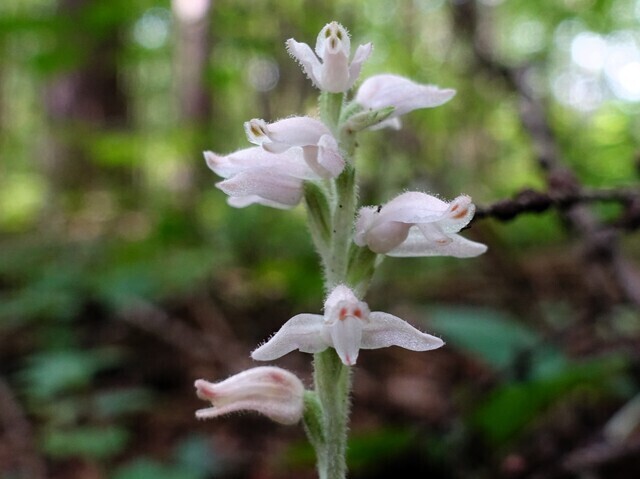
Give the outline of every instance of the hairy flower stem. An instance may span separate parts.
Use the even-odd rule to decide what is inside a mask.
[[[314,380],[317,394],[323,409],[324,442],[321,447],[316,449],[318,471],[320,479],[344,479],[346,475],[346,458],[347,432],[349,409],[349,397],[351,386],[351,369],[343,364],[334,349],[330,348],[314,355]]]
[[[320,93],[319,100],[319,107],[321,119],[332,132],[336,138],[338,138],[337,131],[341,112],[344,101],[344,93],[332,93],[324,91]]]
[[[314,355],[314,380],[316,396],[320,407],[322,433],[311,432],[318,429],[317,417],[309,413],[305,418],[305,424],[310,440],[316,451],[318,472],[320,479],[344,479],[346,475],[346,453],[349,410],[349,399],[351,388],[351,369],[344,365],[334,349],[330,348]],[[352,162],[353,148],[341,144],[341,150],[345,158],[346,165],[343,171],[327,190],[331,197],[328,202],[330,221],[330,228],[328,241],[323,242],[320,233],[314,239],[315,245],[326,244],[326,248],[318,248],[324,266],[326,291],[330,291],[338,285],[348,283],[349,253],[352,242],[356,205],[355,169]],[[337,138],[340,127],[339,121],[345,95],[323,92],[320,96],[320,116]],[[312,234],[323,229],[316,226],[327,223],[319,217],[323,209],[312,198],[308,189],[306,200]]]
[[[352,242],[356,205],[355,169],[348,161],[344,170],[336,180],[336,195],[334,207],[332,226],[332,237],[329,264],[326,273],[325,286],[329,292],[337,285],[348,281],[349,248]]]

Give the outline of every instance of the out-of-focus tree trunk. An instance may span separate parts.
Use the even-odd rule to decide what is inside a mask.
[[[171,0],[177,26],[177,35],[174,64],[176,81],[175,88],[178,103],[179,125],[188,129],[190,141],[185,152],[186,157],[183,163],[183,181],[181,185],[182,206],[189,208],[198,179],[194,159],[200,157],[208,136],[213,107],[212,98],[206,83],[206,72],[211,51],[210,26],[210,13],[213,7],[213,0]]]
[[[211,97],[205,84],[205,75],[211,48],[209,31],[210,21],[209,13],[212,8],[212,0],[173,0],[172,4],[178,24],[178,35],[176,55],[177,83],[177,93],[179,100],[179,107],[181,119],[195,125],[201,125],[208,121],[212,113]]]
[[[73,27],[61,31],[56,41],[66,46],[72,41],[72,50],[81,53],[81,60],[71,69],[55,74],[44,88],[44,101],[50,125],[50,134],[44,156],[44,169],[51,187],[50,196],[54,207],[60,193],[66,190],[83,190],[95,183],[99,179],[98,168],[92,159],[88,141],[92,135],[104,130],[125,128],[128,123],[127,98],[124,91],[122,79],[118,69],[118,58],[121,47],[120,25],[113,24],[97,35],[83,22],[83,13],[99,0],[58,0],[57,13]]]

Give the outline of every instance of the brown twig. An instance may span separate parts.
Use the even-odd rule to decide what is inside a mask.
[[[543,192],[532,189],[525,189],[515,194],[513,198],[501,200],[487,206],[478,206],[473,220],[492,218],[502,221],[509,221],[524,213],[541,213],[552,208],[562,211],[581,203],[606,202],[614,202],[622,204],[626,209],[619,219],[610,225],[632,231],[640,227],[640,189],[623,188],[615,189],[589,189],[583,188],[576,192],[559,193]]]

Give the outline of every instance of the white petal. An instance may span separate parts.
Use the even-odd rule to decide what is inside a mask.
[[[359,211],[355,226],[354,241],[360,247],[367,245],[367,235],[376,218],[377,212],[377,207],[362,207]]]
[[[377,109],[394,105],[395,109],[393,116],[399,116],[416,109],[439,106],[451,99],[455,94],[455,90],[449,89],[441,89],[432,85],[421,85],[401,76],[388,74],[373,76],[364,81],[357,93],[355,101],[368,108]]]
[[[218,155],[210,151],[203,152],[208,167],[221,177],[228,178],[244,171],[259,168],[267,168],[275,172],[280,172],[287,175],[303,179],[320,179],[306,164],[303,159],[301,150],[296,148],[281,154],[276,154],[266,151],[262,148],[258,147],[252,147],[244,149],[238,150],[225,156]]]
[[[335,321],[331,324],[325,324],[325,328],[331,340],[332,345],[335,349],[340,358],[345,365],[350,366],[355,364],[357,359],[361,343],[364,320],[353,316],[347,316],[342,319]]]
[[[269,140],[267,133],[267,124],[264,120],[260,119],[253,119],[244,123],[245,133],[249,142],[259,146],[265,142]]]
[[[323,325],[324,319],[322,315],[308,314],[303,313],[295,316],[285,323],[280,330],[265,343],[251,353],[251,357],[256,360],[265,361],[276,359],[288,353],[297,349],[303,352],[310,353],[320,352],[324,350],[329,346],[324,339],[323,332]]]
[[[396,197],[384,205],[380,210],[376,223],[380,223],[386,221],[395,221],[407,223],[418,223],[438,221],[442,219],[449,205],[436,197],[420,192],[405,192]]]
[[[195,414],[197,419],[205,419],[214,418],[236,412],[245,411],[254,411],[264,415],[272,420],[281,424],[288,425],[296,424],[300,420],[302,407],[290,401],[283,401],[279,404],[270,401],[266,401],[262,398],[239,400],[223,406],[206,408],[197,410]],[[302,403],[302,400],[298,402]]]
[[[475,206],[469,196],[461,195],[451,202],[445,215],[442,220],[437,223],[445,233],[457,233],[469,223],[475,214]]]
[[[320,81],[322,90],[334,93],[341,93],[346,91],[350,88],[349,59],[341,52],[333,54],[324,54],[321,77]]]
[[[325,301],[324,307],[325,311],[325,317],[330,317],[333,319],[337,319],[339,315],[338,311],[342,303],[350,305],[356,305],[360,302],[351,289],[344,285],[341,284],[336,286],[328,296]]]
[[[340,153],[338,144],[334,137],[329,134],[325,134],[318,141],[317,163],[325,172],[325,177],[332,178],[339,176],[345,165],[345,161]]]
[[[350,89],[357,80],[360,74],[363,63],[367,60],[370,55],[372,51],[372,43],[368,43],[358,47],[351,62],[349,69],[349,82],[346,89]]]
[[[213,407],[200,410],[196,412],[196,417],[200,418],[215,417],[233,412],[245,410],[259,412],[278,422],[285,424],[294,424],[301,418],[303,410],[304,385],[294,374],[280,368],[267,366],[248,369],[217,383],[213,383],[203,380],[197,380],[195,384],[197,397],[212,402]]]
[[[319,57],[324,60],[327,54],[334,54],[341,53],[348,58],[350,54],[350,37],[347,31],[340,23],[333,21],[324,26],[317,36],[315,49],[318,56]]]
[[[284,204],[280,203],[263,198],[256,195],[248,195],[250,196],[236,197],[229,197],[226,202],[231,206],[237,208],[243,208],[249,206],[253,204],[259,204],[265,206],[281,209],[287,210],[292,208],[296,205]]]
[[[307,44],[298,42],[293,39],[289,39],[286,43],[287,50],[292,57],[300,63],[305,73],[316,87],[320,88],[321,65],[319,60],[311,49]]]
[[[257,168],[241,172],[229,179],[223,181],[216,184],[217,187],[230,196],[237,197],[258,196],[267,200],[284,205],[294,206],[300,202],[303,192],[303,181],[300,179],[280,174],[274,173],[268,168]]]
[[[424,333],[415,328],[403,320],[390,314],[382,312],[372,312],[369,316],[369,321],[364,326],[362,334],[362,338],[361,349],[374,349],[388,347],[394,345],[414,351],[425,351],[435,349],[440,347],[445,344],[440,338]]]
[[[316,145],[322,136],[330,134],[330,130],[320,121],[307,116],[300,117],[291,117],[266,125],[265,131],[271,141],[285,143],[294,146],[299,146]]]
[[[411,226],[410,224],[393,221],[378,222],[367,232],[365,236],[367,244],[372,251],[376,253],[383,254],[387,253],[400,245],[408,236]]]
[[[348,33],[344,27],[335,21],[325,25],[317,37],[316,46],[316,52],[322,61],[322,66],[320,80],[320,88],[325,91],[336,93],[340,93],[346,91],[349,87],[349,71],[350,39]]]
[[[259,147],[251,147],[235,151],[225,156],[219,155],[210,151],[203,152],[208,167],[221,177],[227,178],[248,169],[267,166],[281,161],[281,159]]]
[[[388,256],[397,257],[445,256],[451,256],[461,258],[465,258],[474,257],[484,253],[487,249],[486,245],[469,240],[457,234],[450,234],[445,236],[451,241],[439,243],[426,238],[420,229],[413,227],[410,231],[407,239],[401,245],[387,253]]]

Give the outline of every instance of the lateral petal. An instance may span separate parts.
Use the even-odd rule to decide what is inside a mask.
[[[364,349],[376,349],[395,345],[413,351],[425,351],[439,348],[445,344],[440,338],[422,332],[415,328],[405,321],[393,315],[382,312],[372,312],[369,316],[369,321],[363,326],[361,348]]]
[[[363,63],[367,60],[371,53],[373,48],[372,43],[367,43],[367,44],[358,46],[349,67],[349,82],[346,89],[350,89],[358,79],[360,74]]]
[[[298,42],[293,39],[289,39],[286,43],[287,50],[292,57],[299,62],[302,67],[304,72],[316,87],[320,88],[320,79],[322,66],[319,60],[311,48],[307,44]]]
[[[443,104],[450,100],[456,94],[454,89],[441,89],[433,85],[424,85],[416,83],[402,76],[390,74],[382,74],[370,77],[364,81],[358,90],[355,100],[365,107],[375,109],[391,106],[397,108],[392,116],[400,116],[416,109],[435,107]]]
[[[254,360],[265,361],[276,359],[288,353],[297,349],[306,353],[314,353],[323,351],[329,347],[324,338],[323,333],[323,323],[324,319],[322,315],[303,313],[293,317],[283,325],[281,329],[277,332],[265,343],[252,352],[251,356]]]

